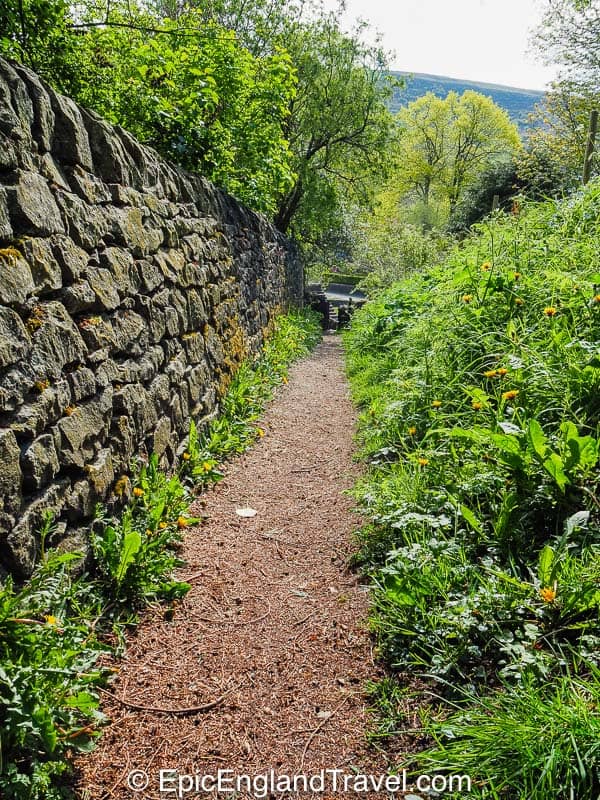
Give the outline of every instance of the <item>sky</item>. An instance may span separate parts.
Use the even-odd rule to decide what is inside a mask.
[[[347,0],[347,9],[344,19],[348,26],[358,17],[369,21],[373,28],[383,33],[383,44],[386,49],[396,51],[391,63],[392,69],[403,71],[425,73],[533,89],[543,89],[556,75],[556,68],[544,66],[527,53],[529,33],[541,19],[542,0]],[[335,0],[325,0],[325,6],[331,8],[337,5]]]

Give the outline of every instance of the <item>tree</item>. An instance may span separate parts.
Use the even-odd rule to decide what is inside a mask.
[[[443,100],[430,93],[418,99],[399,112],[398,174],[397,179],[400,185],[413,192],[427,205],[433,197],[439,202],[446,202],[450,215],[466,189],[476,181],[478,176],[497,162],[510,161],[521,147],[518,131],[505,112],[493,103],[491,99],[473,91],[465,91],[460,97],[452,91]]]
[[[534,47],[542,59],[547,63],[560,65],[559,84],[566,85],[584,95],[597,96],[600,85],[600,0],[587,0],[583,2],[575,0],[547,0],[544,16],[534,38]]]

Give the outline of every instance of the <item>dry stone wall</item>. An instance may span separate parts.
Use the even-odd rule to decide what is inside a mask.
[[[240,361],[260,348],[274,314],[286,304],[302,302],[302,272],[295,248],[264,220],[203,179],[180,171],[126,133],[51,90],[32,71],[0,59],[0,567],[23,579],[30,574],[39,552],[39,529],[46,509],[53,511],[64,546],[83,545],[96,502],[110,499],[116,481],[130,470],[133,456],[155,451],[166,465],[172,464],[188,433],[190,416],[200,423],[212,415]]]

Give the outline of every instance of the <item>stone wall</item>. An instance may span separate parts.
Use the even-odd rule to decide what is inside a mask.
[[[97,502],[111,498],[115,482],[130,469],[133,456],[155,451],[167,467],[184,444],[191,416],[200,423],[212,415],[240,361],[259,349],[274,314],[286,304],[302,302],[302,272],[295,248],[268,223],[204,180],[177,169],[128,134],[52,91],[34,73],[0,58],[0,567],[22,578],[30,575],[39,547],[39,530],[44,511],[51,508],[58,523],[58,539],[81,542]]]

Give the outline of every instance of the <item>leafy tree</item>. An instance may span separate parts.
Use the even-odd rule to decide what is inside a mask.
[[[50,80],[60,89],[64,91],[72,74],[72,59],[77,49],[77,38],[70,25],[70,5],[68,0],[1,0],[0,5],[0,54],[11,57],[38,72]]]
[[[600,0],[548,0],[543,18],[534,38],[534,47],[546,63],[558,64],[560,68],[559,83],[569,85],[584,94],[597,95],[600,84]]]
[[[504,210],[510,209],[515,195],[523,186],[517,175],[514,161],[500,161],[492,164],[481,173],[472,185],[468,187],[453,210],[448,222],[448,230],[453,233],[463,234],[474,224],[491,213],[495,195],[499,200],[498,208]]]
[[[428,93],[401,110],[398,115],[400,133],[398,147],[398,183],[406,191],[411,191],[427,206],[432,199],[446,203],[451,214],[466,189],[474,183],[481,174],[500,161],[509,161],[521,146],[518,131],[505,112],[493,103],[491,99],[473,91],[465,91],[461,96],[451,91],[444,100]]]

